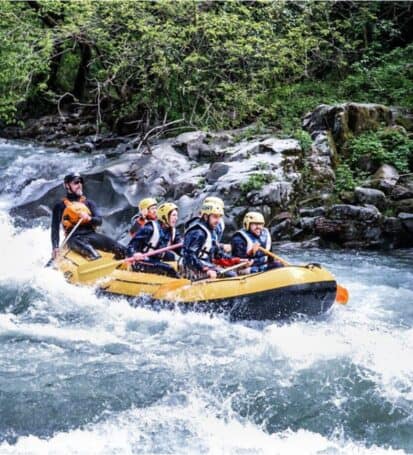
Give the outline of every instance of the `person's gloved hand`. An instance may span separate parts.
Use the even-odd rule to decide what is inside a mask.
[[[260,245],[259,243],[254,243],[253,246],[247,253],[249,256],[253,256],[259,251]]]
[[[216,271],[212,269],[208,269],[206,272],[208,278],[212,279],[216,279],[217,277],[217,273]]]
[[[138,252],[134,254],[133,257],[135,261],[141,261],[145,259],[145,255],[142,253]]]
[[[249,259],[240,259],[240,263],[241,262],[245,263],[245,267],[251,267],[254,261],[255,260]]]
[[[82,219],[82,224],[86,224],[90,222],[91,221],[91,217],[88,213],[82,212],[79,213],[79,218]]]

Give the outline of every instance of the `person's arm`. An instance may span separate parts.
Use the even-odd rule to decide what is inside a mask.
[[[135,237],[131,239],[128,245],[127,250],[127,257],[133,256],[136,252],[143,252],[147,246],[151,237],[153,233],[153,227],[151,223],[147,223],[146,225],[139,230]]]
[[[55,204],[52,214],[51,229],[51,237],[52,247],[53,251],[58,250],[59,246],[60,238],[60,225],[64,209],[64,204],[61,202]]]
[[[102,223],[102,217],[96,205],[93,201],[87,199],[86,204],[89,208],[91,212],[91,218],[90,223],[95,227],[100,226]]]
[[[129,233],[131,237],[134,237],[138,231],[142,228],[144,223],[141,222],[140,214],[138,213],[132,218],[131,222],[131,226],[129,230]]]

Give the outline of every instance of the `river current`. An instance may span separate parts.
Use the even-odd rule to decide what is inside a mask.
[[[339,283],[349,288],[350,300],[347,306],[335,304],[329,313],[318,318],[272,323],[232,323],[222,317],[134,308],[121,298],[112,300],[96,296],[93,289],[70,286],[57,271],[43,266],[50,257],[50,234],[46,219],[23,225],[8,214],[11,206],[28,200],[46,182],[58,181],[71,169],[86,170],[105,161],[105,156],[73,155],[5,141],[0,143],[0,454],[352,454],[413,453],[413,250],[402,250],[384,253],[288,249],[279,252],[291,262],[320,262],[335,274]]]

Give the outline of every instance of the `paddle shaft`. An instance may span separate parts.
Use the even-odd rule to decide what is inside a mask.
[[[119,265],[126,263],[131,264],[137,261],[132,257],[124,259],[111,261],[109,264],[107,263],[101,265],[93,266],[93,262],[89,263],[84,266],[80,266],[86,268],[86,270],[82,270],[81,274],[82,273],[87,273],[96,272],[110,268],[115,268]],[[173,245],[156,250],[143,254],[144,258],[146,258],[168,251],[181,247],[184,244],[181,243]]]
[[[237,264],[221,270],[217,271],[217,274],[220,275],[224,274],[230,271],[231,271],[244,267],[245,267],[249,264],[246,262],[242,262],[238,264]]]
[[[280,257],[276,255],[270,251],[260,246],[259,245],[258,250],[259,250],[263,252],[267,255],[280,262],[284,265],[288,265],[288,262],[283,259]]]
[[[152,256],[175,249],[176,249],[183,246],[183,242],[178,244],[170,245],[166,247],[156,250],[151,251],[147,253],[143,253],[144,259],[145,259]],[[136,261],[132,257],[119,261],[122,262],[127,262],[132,263]]]
[[[62,249],[64,247],[75,232],[82,222],[82,218],[80,218],[76,224],[67,236],[66,236],[61,245],[59,248],[60,249]]]
[[[62,243],[59,247],[59,256],[61,253],[62,248],[66,245],[68,241],[75,232],[80,225],[82,221],[82,219],[79,219],[79,221],[77,223],[70,232],[65,238]],[[48,267],[52,265],[56,258],[52,257],[47,263],[44,267]]]

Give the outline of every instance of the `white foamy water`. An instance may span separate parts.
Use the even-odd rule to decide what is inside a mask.
[[[192,454],[271,454],[294,455],[298,453],[305,453],[309,455],[327,454],[403,454],[400,450],[385,449],[374,446],[368,448],[336,436],[329,438],[304,430],[293,431],[289,430],[270,435],[264,432],[254,425],[230,417],[220,418],[207,407],[209,403],[191,396],[188,401],[180,397],[168,397],[165,404],[160,404],[149,409],[142,410],[136,409],[122,413],[102,424],[92,425],[66,433],[60,433],[47,440],[30,436],[20,438],[17,444],[11,445],[6,443],[0,446],[3,454],[28,454],[39,455],[56,453],[67,454],[151,454],[156,453],[165,454],[169,453]],[[185,401],[172,407],[167,401]]]
[[[27,229],[16,228],[4,209],[0,214],[1,259],[0,270],[0,454],[139,454],[143,453],[274,454],[348,454],[413,453],[413,263],[409,252],[393,255],[318,252],[289,252],[291,260],[307,261],[314,258],[326,265],[350,291],[350,302],[347,306],[334,305],[330,313],[317,319],[267,323],[231,323],[224,318],[192,313],[185,314],[132,307],[126,300],[96,297],[94,289],[69,285],[57,271],[44,267],[50,256],[50,232],[44,226]]]

